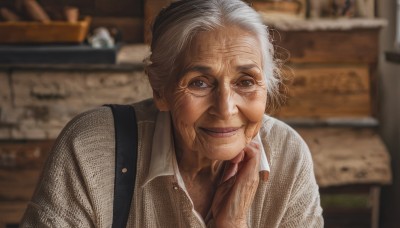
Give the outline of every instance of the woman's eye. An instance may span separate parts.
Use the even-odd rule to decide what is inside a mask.
[[[211,93],[213,86],[207,78],[196,78],[189,82],[188,87],[188,91],[190,91],[193,95],[198,96],[205,96]]]
[[[207,83],[201,80],[196,80],[191,82],[190,81],[189,87],[194,88],[200,88],[200,89],[204,88],[208,88],[210,86]]]
[[[244,79],[242,80],[241,80],[236,84],[240,87],[250,87],[254,85],[255,83],[253,79]]]

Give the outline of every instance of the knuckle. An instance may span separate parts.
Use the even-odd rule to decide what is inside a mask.
[[[246,183],[246,187],[250,189],[255,188],[258,186],[259,182],[259,176],[257,175],[253,177],[248,179],[248,181]]]
[[[251,144],[250,145],[257,149],[261,148],[260,147],[258,143],[253,141],[249,143]]]

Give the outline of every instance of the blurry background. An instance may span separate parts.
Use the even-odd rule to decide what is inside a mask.
[[[400,112],[400,67],[399,40],[396,36],[400,23],[397,12],[400,8],[395,1],[353,0],[316,0],[280,1],[254,0],[249,2],[260,14],[270,29],[276,49],[276,57],[285,62],[282,69],[286,80],[281,90],[286,93],[286,103],[280,110],[272,114],[293,126],[306,141],[312,152],[316,177],[320,187],[326,227],[400,227]],[[55,139],[65,124],[78,113],[108,103],[131,103],[150,97],[152,93],[143,70],[143,58],[147,56],[149,51],[147,44],[151,37],[149,30],[155,14],[172,0],[1,0],[0,8],[0,227],[16,227],[32,194],[39,174],[48,153]]]

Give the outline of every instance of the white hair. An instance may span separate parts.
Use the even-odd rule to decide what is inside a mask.
[[[278,105],[279,95],[280,77],[278,67],[274,60],[274,51],[267,28],[263,23],[258,13],[247,4],[239,0],[182,0],[171,3],[171,5],[161,11],[154,22],[152,31],[151,54],[147,60],[146,69],[152,89],[159,93],[163,93],[177,67],[179,66],[178,57],[183,53],[190,43],[193,37],[200,31],[210,31],[229,26],[237,26],[255,35],[259,41],[263,60],[263,71],[266,81],[268,98],[267,107],[274,107]]]

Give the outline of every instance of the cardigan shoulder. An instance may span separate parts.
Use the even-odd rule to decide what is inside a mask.
[[[98,107],[77,115],[67,124],[59,135],[50,153],[34,194],[21,223],[23,226],[78,227],[111,227],[115,168],[115,139],[113,114],[109,107]],[[146,135],[151,134],[151,123],[156,115],[156,110],[150,100],[133,104],[137,117],[139,134],[144,131]],[[152,143],[148,142],[141,142],[141,147]],[[141,154],[147,158],[147,153]]]
[[[273,160],[279,157],[292,158],[297,161],[298,156],[307,155],[311,160],[311,156],[308,148],[305,142],[299,134],[290,126],[278,119],[265,115],[263,119],[262,126],[260,130],[260,134],[264,147],[266,147],[266,152],[269,159]]]
[[[319,192],[313,169],[313,163],[310,151],[306,143],[297,132],[285,123],[272,117],[265,116],[260,130],[260,134],[271,168],[269,179],[266,185],[265,192],[266,196],[263,204],[267,211],[264,218],[265,222],[272,221],[281,221],[275,226],[284,227],[323,227],[322,210],[320,206]]]

